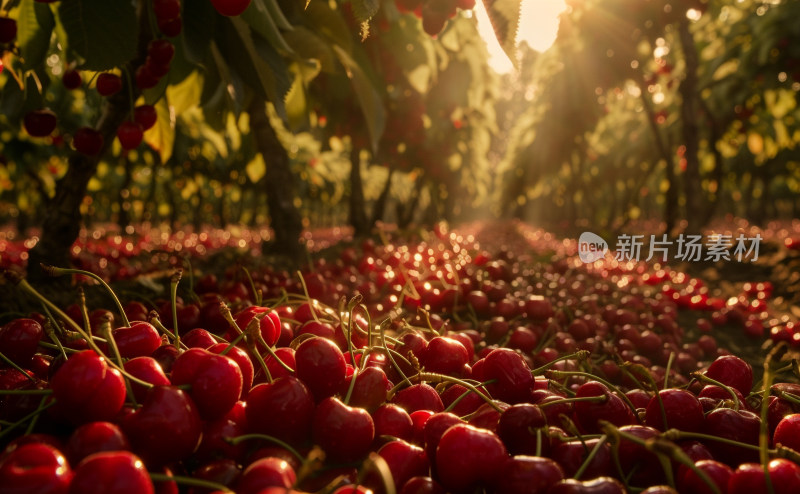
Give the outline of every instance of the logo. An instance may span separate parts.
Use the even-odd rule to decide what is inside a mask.
[[[578,246],[579,256],[582,262],[587,263],[592,263],[604,257],[608,251],[608,245],[606,241],[595,233],[589,232],[584,232],[579,236]]]

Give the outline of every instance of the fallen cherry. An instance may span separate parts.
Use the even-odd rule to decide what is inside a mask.
[[[3,457],[0,461],[0,478],[3,484],[0,488],[3,492],[16,493],[67,494],[73,474],[65,457],[57,450],[51,446],[43,443],[28,443],[18,447]]]

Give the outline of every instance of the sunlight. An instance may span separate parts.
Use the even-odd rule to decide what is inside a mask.
[[[547,50],[552,44],[556,37],[559,23],[558,16],[567,8],[564,0],[523,0],[522,5],[520,27],[517,36],[517,43],[525,42],[534,49],[541,52]],[[477,2],[474,11],[478,21],[478,28],[481,35],[487,43],[490,55],[490,64],[498,73],[506,73],[513,69],[512,64],[499,45],[489,21],[483,2]]]

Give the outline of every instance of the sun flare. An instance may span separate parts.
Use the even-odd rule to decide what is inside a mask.
[[[517,43],[525,42],[532,48],[541,52],[547,50],[553,43],[557,34],[559,22],[559,16],[567,7],[564,0],[524,0],[522,3],[519,29],[517,35]],[[513,67],[511,62],[500,47],[490,23],[483,2],[477,2],[475,9],[480,34],[486,40],[490,55],[490,64],[498,72],[503,73],[511,71]]]

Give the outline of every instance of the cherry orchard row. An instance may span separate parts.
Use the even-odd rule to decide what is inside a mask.
[[[11,273],[6,276],[21,296],[42,302],[43,311],[10,321],[0,329],[0,348],[4,363],[0,383],[0,485],[16,486],[19,492],[176,492],[180,484],[191,492],[402,492],[640,492],[795,492],[800,486],[796,414],[800,392],[793,362],[781,358],[786,345],[775,346],[760,382],[754,382],[752,366],[724,349],[723,331],[769,318],[767,307],[735,302],[718,304],[701,283],[673,271],[607,262],[587,267],[575,259],[574,246],[520,226],[451,233],[441,226],[423,241],[387,237],[381,246],[370,241],[342,249],[338,259],[317,262],[298,277],[255,266],[242,284],[233,272],[200,278],[182,301],[177,295],[182,276],[172,275],[168,299],[148,305],[136,300],[90,311],[82,301],[63,310]],[[769,286],[755,284],[743,291],[748,301],[769,300]],[[76,275],[74,270],[51,268],[53,276]],[[707,324],[696,318],[699,309],[713,315]],[[691,299],[705,294],[703,305]]]

